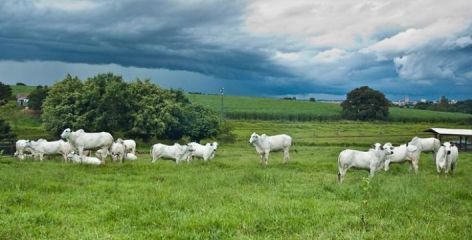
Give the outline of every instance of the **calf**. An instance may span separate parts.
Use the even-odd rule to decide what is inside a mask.
[[[191,145],[181,145],[177,143],[171,146],[158,143],[152,146],[151,151],[152,163],[153,163],[158,160],[157,159],[161,158],[172,159],[176,161],[176,163],[179,163],[184,160],[188,159],[189,153],[190,155],[193,150],[193,149]]]
[[[135,154],[131,153],[126,153],[125,157],[123,158],[126,160],[130,160],[132,161],[137,160],[137,156]]]
[[[213,159],[215,155],[218,146],[218,142],[208,143],[206,145],[202,145],[198,143],[194,142],[188,144],[191,145],[194,150],[189,156],[187,160],[188,161],[192,160],[193,156],[201,158],[205,161]]]
[[[387,155],[393,154],[393,148],[381,147],[381,143],[376,143],[375,148],[368,151],[367,152],[348,149],[344,150],[339,154],[338,161],[338,180],[341,184],[348,169],[352,167],[360,169],[366,169],[370,172],[369,176],[372,178],[377,170],[382,168]]]
[[[75,163],[89,164],[92,165],[101,165],[102,163],[102,161],[98,158],[94,157],[80,156],[72,152],[67,155],[68,159]]]
[[[113,161],[116,161],[119,160],[121,164],[122,163],[125,156],[126,150],[123,140],[119,139],[117,141],[113,143],[110,149],[110,151]]]
[[[393,154],[390,155],[386,157],[384,170],[388,172],[390,163],[401,163],[407,161],[410,163],[410,170],[413,168],[416,174],[418,171],[419,160],[421,152],[418,148],[417,146],[407,144],[403,144],[397,147],[395,147],[394,148],[391,143],[387,143],[384,145],[388,148],[392,149],[392,146],[393,148]]]

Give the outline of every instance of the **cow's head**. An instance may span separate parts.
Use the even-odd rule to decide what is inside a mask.
[[[259,135],[254,132],[253,134],[252,132],[250,139],[249,138],[249,143],[252,144],[255,142],[259,139]]]
[[[394,154],[394,148],[392,144],[390,143],[385,143],[381,149],[385,151],[387,155],[389,155]]]
[[[71,129],[70,128],[66,128],[61,135],[61,138],[64,139],[68,139],[71,133]]]
[[[444,142],[443,145],[445,149],[446,154],[449,155],[451,154],[451,148],[452,146],[450,142]]]

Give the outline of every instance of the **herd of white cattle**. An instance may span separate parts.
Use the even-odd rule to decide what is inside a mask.
[[[77,163],[97,165],[104,164],[108,155],[111,155],[112,160],[122,162],[126,160],[132,161],[137,160],[136,151],[136,141],[129,139],[125,140],[118,138],[115,142],[112,135],[108,132],[90,133],[80,129],[76,131],[66,128],[61,135],[62,140],[52,141],[48,141],[44,139],[40,139],[36,141],[26,140],[18,140],[16,143],[16,151],[14,155],[20,160],[30,157],[43,161],[45,155],[61,155],[65,162],[71,161]],[[208,143],[204,145],[194,142],[184,145],[176,143],[174,145],[154,144],[151,149],[152,163],[161,158],[165,158],[174,160],[178,163],[182,161],[190,161],[195,157],[201,158],[205,161],[213,159],[218,145],[216,142]],[[92,150],[96,150],[95,157],[90,156]]]
[[[136,142],[132,140],[123,140],[119,138],[115,141],[112,135],[106,132],[88,133],[81,129],[73,131],[67,127],[61,135],[62,140],[52,141],[41,139],[36,141],[24,140],[17,140],[15,156],[22,160],[27,156],[31,156],[42,161],[45,155],[61,154],[65,162],[70,161],[77,163],[98,165],[104,164],[107,156],[111,155],[113,161],[136,160]],[[369,176],[373,177],[376,172],[383,169],[388,172],[390,163],[397,163],[408,162],[411,170],[418,172],[420,156],[422,152],[432,152],[438,173],[451,171],[453,173],[456,167],[459,153],[457,146],[449,142],[440,143],[437,138],[424,138],[415,137],[409,142],[396,147],[389,143],[382,144],[377,143],[367,151],[362,151],[347,149],[340,153],[338,159],[338,180],[342,182],[348,169],[352,168],[359,169],[365,169],[370,172]],[[177,163],[184,161],[190,162],[195,156],[206,161],[213,159],[218,147],[218,142],[209,143],[202,145],[194,142],[183,145],[177,144],[167,145],[159,143],[152,146],[150,152],[153,164],[160,158],[173,160]],[[260,163],[267,165],[270,152],[283,151],[283,163],[288,163],[290,158],[289,151],[292,144],[292,138],[285,134],[270,136],[265,134],[259,135],[254,133],[250,136],[249,143],[253,145],[260,156]],[[90,156],[91,150],[96,150],[94,158]]]

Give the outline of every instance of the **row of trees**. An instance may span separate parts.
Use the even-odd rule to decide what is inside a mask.
[[[47,96],[42,106],[42,119],[47,130],[56,135],[66,128],[78,129],[82,128],[88,131],[109,131],[131,137],[135,137],[147,140],[153,137],[172,139],[179,139],[185,136],[197,141],[203,138],[216,136],[221,129],[220,122],[215,112],[199,105],[192,104],[182,91],[163,89],[147,80],[138,80],[128,83],[119,76],[109,73],[98,75],[83,81],[76,77],[68,76],[63,80],[54,84],[47,92]]]
[[[415,107],[417,109],[430,110],[435,111],[456,112],[460,112],[472,114],[472,99],[462,101],[458,101],[458,102],[453,104],[449,103],[449,100],[444,96],[442,96],[439,102],[435,103],[431,102],[421,102],[416,104]]]

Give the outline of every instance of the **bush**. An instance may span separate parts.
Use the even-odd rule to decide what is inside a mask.
[[[0,118],[0,142],[7,141],[12,141],[15,139],[15,135],[12,131],[10,126],[5,120]]]
[[[346,100],[342,102],[342,116],[347,119],[354,120],[387,120],[389,113],[389,103],[384,94],[378,91],[372,89],[366,86],[362,86],[364,87],[357,88],[348,93]]]

